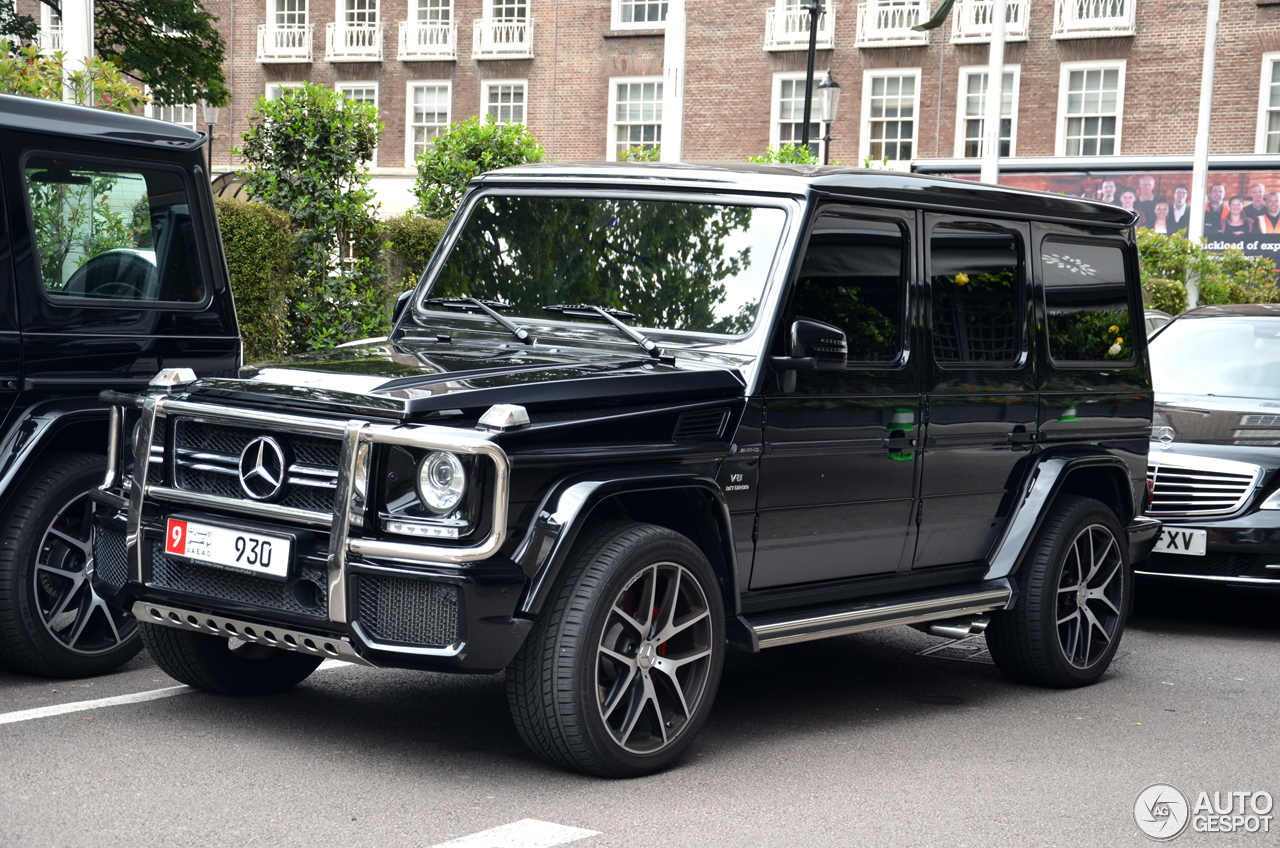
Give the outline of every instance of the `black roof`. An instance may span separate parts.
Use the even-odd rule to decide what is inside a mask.
[[[75,105],[26,97],[0,94],[0,131],[26,131],[100,140],[106,142],[136,144],[186,150],[198,148],[206,136],[169,122]]]
[[[744,164],[558,163],[517,166],[481,175],[479,184],[504,182],[641,183],[651,188],[658,185],[805,195],[817,191],[877,203],[970,212],[1001,217],[1062,221],[1114,228],[1134,227],[1138,215],[1099,201],[899,171],[828,166]]]

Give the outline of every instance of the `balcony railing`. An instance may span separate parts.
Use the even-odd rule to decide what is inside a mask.
[[[1135,34],[1135,0],[1056,0],[1055,19],[1053,38],[1061,39],[1131,36]]]
[[[378,24],[363,24],[329,23],[326,28],[326,60],[330,62],[374,62],[382,60],[382,26]]]
[[[929,6],[926,0],[870,0],[858,7],[856,46],[861,48],[927,45],[929,40],[928,32],[913,31],[913,27],[927,20],[930,15]]]
[[[258,63],[304,63],[312,61],[312,41],[313,25],[309,24],[296,26],[279,26],[267,24],[258,26]]]
[[[807,50],[810,36],[810,16],[807,10],[780,6],[766,11],[765,51],[778,51]],[[818,18],[817,49],[833,49],[834,11],[829,5],[826,11]]]
[[[40,29],[37,36],[38,47],[40,52],[46,54],[51,54],[63,50],[63,29],[59,26],[50,26],[52,27]]]
[[[533,19],[522,21],[501,21],[483,18],[475,21],[474,27],[472,55],[474,59],[513,59],[532,58]]]
[[[400,22],[398,59],[402,61],[425,61],[456,60],[456,23],[433,23],[410,21]]]
[[[976,43],[989,42],[991,38],[994,0],[958,0],[952,15],[952,43]],[[1028,0],[1006,0],[1006,41],[1027,41]]]

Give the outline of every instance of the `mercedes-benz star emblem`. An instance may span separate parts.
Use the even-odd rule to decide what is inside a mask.
[[[251,498],[257,500],[267,500],[278,494],[284,485],[286,464],[283,448],[273,439],[266,436],[260,436],[249,442],[241,452],[239,460],[239,479],[242,490]]]

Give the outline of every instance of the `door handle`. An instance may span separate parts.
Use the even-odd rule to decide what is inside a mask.
[[[893,451],[900,451],[915,447],[917,443],[917,439],[913,437],[908,437],[904,430],[895,430],[890,433],[889,437],[883,439],[882,444],[885,449]]]
[[[1024,445],[1034,443],[1037,439],[1037,433],[1034,431],[1029,431],[1019,428],[1007,434],[1008,443],[1014,445]]]

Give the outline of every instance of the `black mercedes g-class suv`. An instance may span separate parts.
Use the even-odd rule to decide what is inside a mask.
[[[97,530],[129,578],[123,594],[157,663],[181,682],[228,694],[278,692],[303,680],[324,659],[452,672],[506,672],[511,711],[523,739],[544,758],[594,774],[627,776],[661,769],[687,748],[710,710],[727,648],[751,650],[909,623],[954,636],[986,630],[992,656],[1015,679],[1059,688],[1093,683],[1113,658],[1131,599],[1131,562],[1146,556],[1160,525],[1143,516],[1152,403],[1131,212],[1081,200],[901,174],[832,168],[587,165],[519,167],[476,179],[415,291],[402,299],[391,336],[147,394],[111,394],[113,454]]]
[[[101,483],[106,463],[108,410],[97,400],[101,389],[143,390],[160,368],[192,369],[205,376],[234,376],[241,362],[238,327],[201,150],[204,136],[167,122],[0,94],[0,562],[0,668],[54,676],[79,677],[108,671],[131,659],[142,647],[133,618],[105,603],[125,583],[125,571],[104,561],[92,535],[95,505],[89,496]]]

